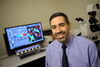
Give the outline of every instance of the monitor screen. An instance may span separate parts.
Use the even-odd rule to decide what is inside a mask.
[[[30,24],[17,26],[11,27],[9,27],[5,28],[6,35],[8,42],[7,48],[8,46],[9,48],[9,50],[14,50],[20,48],[21,48],[28,45],[39,42],[44,40],[42,29],[42,26],[40,22],[38,22],[36,23]]]

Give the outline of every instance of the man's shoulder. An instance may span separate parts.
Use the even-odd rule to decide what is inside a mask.
[[[75,36],[75,37],[77,40],[88,41],[93,42],[91,40],[85,37],[81,36]]]
[[[95,43],[91,40],[85,37],[81,36],[75,36],[75,39],[74,40],[82,44],[90,44],[90,45]]]
[[[59,42],[57,40],[53,40],[48,46],[48,47],[53,46],[55,46],[53,45]]]
[[[49,45],[48,45],[46,49],[52,49],[58,45],[59,43],[59,41],[57,40],[52,41]]]

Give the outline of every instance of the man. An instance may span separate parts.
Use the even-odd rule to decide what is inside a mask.
[[[58,12],[56,13],[55,13],[51,16],[50,20],[50,24],[53,35],[55,39],[50,45],[49,44],[46,50],[46,67],[98,67],[98,65],[99,59],[97,50],[95,44],[91,41],[87,39],[82,37],[76,36],[70,34],[71,23],[69,22],[68,18],[64,13]],[[63,52],[63,50],[62,46],[66,46],[67,48],[66,47],[65,52]],[[64,53],[68,54],[64,57],[66,57],[66,59],[63,58]],[[63,61],[67,60],[66,61],[66,62]]]

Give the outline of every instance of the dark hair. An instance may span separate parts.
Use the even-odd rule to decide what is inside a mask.
[[[52,15],[51,16],[49,20],[50,23],[52,19],[59,16],[63,16],[65,18],[65,22],[68,24],[69,24],[69,20],[66,14],[65,14],[61,12],[57,12]]]

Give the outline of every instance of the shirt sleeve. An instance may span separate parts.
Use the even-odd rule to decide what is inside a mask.
[[[100,67],[99,64],[100,64],[100,60],[98,54],[98,52],[96,46],[93,42],[90,42],[89,47],[89,62],[90,66],[88,67]]]
[[[49,56],[50,56],[49,52],[50,54],[48,46],[46,49],[46,53],[45,62],[45,67],[50,67],[49,60],[50,62]]]
[[[47,61],[46,57],[45,60],[45,67],[49,67]]]

